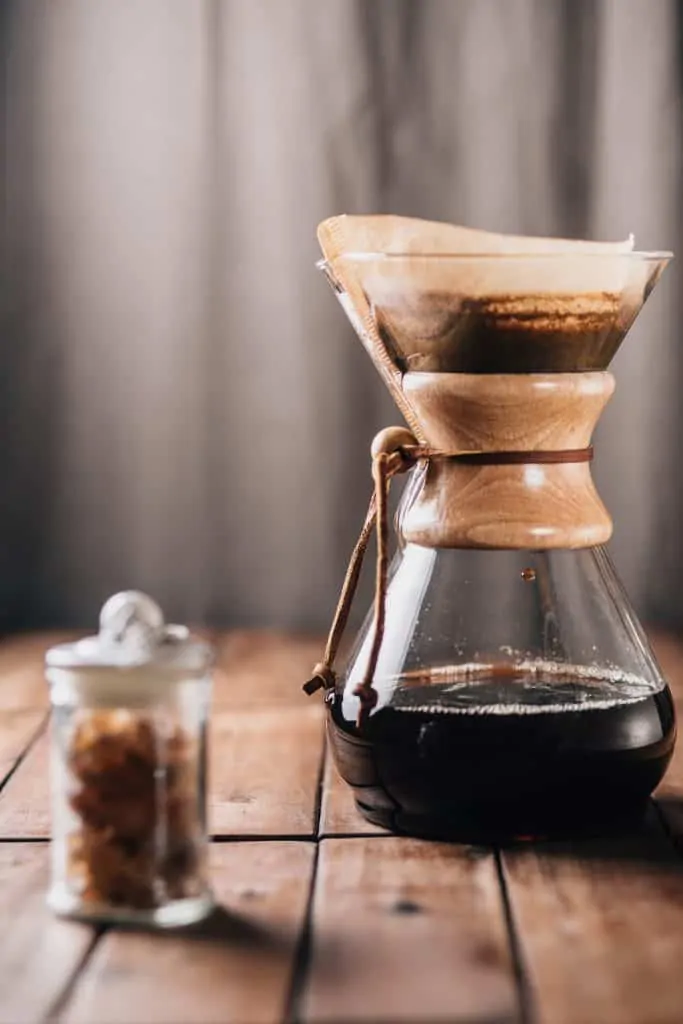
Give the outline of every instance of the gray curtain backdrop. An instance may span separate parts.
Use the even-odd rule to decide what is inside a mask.
[[[3,103],[0,394],[0,617],[5,625],[90,624],[103,597],[120,587],[137,586],[154,594],[176,619],[320,629],[327,623],[369,493],[368,446],[375,430],[399,419],[322,277],[314,270],[316,223],[332,213],[393,211],[506,231],[617,239],[635,231],[638,247],[683,249],[681,234],[681,10],[670,0],[2,0],[0,26]],[[617,524],[612,553],[639,611],[652,620],[682,624],[683,360],[679,327],[682,264],[673,263],[615,363],[619,389],[600,430],[596,477]]]

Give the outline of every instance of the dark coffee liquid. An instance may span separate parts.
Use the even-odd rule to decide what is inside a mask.
[[[602,293],[581,295],[539,295],[482,297],[475,299],[455,294],[412,290],[408,286],[395,307],[377,302],[374,307],[378,330],[395,365],[403,372],[517,373],[604,370],[613,358],[635,313],[626,309],[621,294]]]
[[[619,689],[615,681],[558,681],[556,677],[508,678],[502,687],[499,674],[456,686],[450,684],[412,685],[396,694],[396,703],[378,709],[360,730],[344,716],[340,697],[330,706],[329,735],[339,772],[353,788],[358,809],[372,822],[402,833],[466,840],[539,838],[585,831],[602,831],[644,811],[648,797],[662,778],[671,757],[675,736],[675,715],[668,687],[654,694],[636,696],[625,687],[626,699],[615,696]],[[532,686],[534,704],[528,703]]]

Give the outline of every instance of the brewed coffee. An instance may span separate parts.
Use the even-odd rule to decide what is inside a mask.
[[[403,372],[523,373],[536,372],[576,372],[602,369],[609,364],[620,344],[626,323],[618,294],[500,296],[476,298],[433,292],[412,293],[408,289],[395,297],[396,307],[376,301],[374,309],[379,333],[393,362]]]
[[[398,832],[468,840],[537,838],[606,828],[643,811],[650,794],[662,778],[671,756],[675,737],[675,718],[669,688],[644,695],[634,686],[613,681],[510,673],[502,668],[474,681],[431,683],[410,678],[410,686],[396,689],[391,704],[378,709],[359,732],[354,721],[344,716],[341,698],[332,703],[328,732],[340,772],[353,789],[357,805],[368,820]]]

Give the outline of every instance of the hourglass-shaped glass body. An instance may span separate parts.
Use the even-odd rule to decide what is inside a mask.
[[[377,702],[360,720],[358,687],[364,678],[375,624],[370,612],[334,691],[328,694],[330,740],[339,771],[353,788],[359,809],[376,824],[416,834],[516,838],[605,826],[641,810],[667,767],[676,734],[669,690],[605,549],[613,524],[591,481],[589,454],[592,431],[615,385],[606,368],[666,263],[669,255],[610,251],[484,254],[336,252],[323,224],[320,235],[327,258],[325,272],[419,442],[444,457],[424,459],[415,468],[397,517],[399,548],[389,571],[382,642],[372,682]]]

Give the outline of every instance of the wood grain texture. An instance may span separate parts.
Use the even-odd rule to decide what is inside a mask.
[[[422,490],[402,521],[402,532],[406,541],[428,547],[541,550],[583,548],[607,543],[612,533],[612,521],[593,484],[589,463],[534,465],[471,465],[434,459],[429,465]]]
[[[425,546],[503,548],[573,548],[605,543],[611,535],[612,522],[593,484],[589,463],[534,465],[473,465],[435,460],[429,466],[422,491],[402,519],[404,539]],[[475,374],[407,373],[403,381],[404,390],[417,413],[428,445],[445,452],[553,450],[586,448],[598,418],[614,389],[614,379],[609,373],[501,374],[485,375]]]
[[[683,1016],[683,861],[654,820],[641,834],[607,840],[532,848],[505,855],[510,897],[539,1024],[679,1024]]]
[[[0,793],[0,838],[48,838],[50,833],[49,779],[49,731],[45,731],[37,740]]]
[[[325,762],[319,833],[320,837],[330,837],[342,834],[369,835],[386,834],[384,830],[368,821],[356,808],[351,788],[346,784],[337,771],[331,754],[328,749]]]
[[[48,690],[44,675],[44,659],[46,650],[55,644],[73,640],[83,634],[75,631],[55,631],[49,632],[22,634],[3,638],[0,644],[0,710],[34,708],[46,708],[49,703]]]
[[[667,828],[678,844],[683,857],[683,743],[680,736],[674,750],[673,757],[666,774],[655,795],[656,803],[664,819]],[[681,712],[679,708],[679,717]]]
[[[428,373],[406,373],[403,379],[403,390],[419,417],[428,444],[435,448],[448,451],[555,450],[581,448],[588,445],[600,415],[614,392],[615,378],[608,372],[532,374],[506,374]]]
[[[287,705],[300,707],[303,697],[301,689],[324,646],[324,638],[292,635],[275,631],[250,631],[240,630],[221,632],[199,627],[192,631],[214,645],[216,655],[214,704],[252,707],[256,705],[273,706]],[[4,638],[0,644],[0,710],[42,708],[49,706],[48,690],[44,675],[44,659],[46,650],[55,644],[74,641],[86,632],[82,630],[33,633]]]
[[[649,634],[649,638],[666,680],[667,680],[679,712],[683,709],[683,638],[657,630],[651,630]]]
[[[228,837],[261,836],[269,841],[213,843],[211,855],[216,891],[226,910],[207,924],[184,934],[164,935],[111,931],[100,941],[79,976],[62,1018],[78,1022],[149,1022],[281,1021],[304,917],[315,844],[279,841],[272,836],[313,837],[323,743],[323,708],[318,700],[306,701],[299,688],[319,650],[318,642],[272,634],[237,633],[216,637],[220,674],[212,729],[211,816],[215,832]],[[300,1011],[306,1022],[410,1022],[518,1020],[519,1010],[495,865],[487,852],[384,835],[355,812],[351,792],[326,760],[319,831],[324,836],[357,834],[357,838],[325,838],[321,843],[310,964],[303,978]],[[510,901],[539,1024],[679,1024],[683,999],[683,752],[680,748],[656,797],[671,840],[652,819],[643,834],[610,841],[534,847],[504,854]],[[77,972],[94,938],[89,928],[54,919],[44,906],[48,852],[46,843],[2,842],[2,838],[40,838],[48,835],[48,742],[46,734],[37,739],[0,794],[0,916],[9,923],[0,946],[0,1024],[19,1024],[44,1018]],[[19,638],[9,662],[11,685],[0,675],[0,777],[9,772],[41,726],[42,651],[59,636]],[[652,640],[679,707],[683,707],[683,643],[657,634]],[[25,672],[17,655],[23,648],[31,671]]]
[[[656,802],[663,817],[667,828],[678,844],[683,854],[683,739],[680,725],[683,715],[683,642],[680,638],[661,632],[650,632],[650,640],[657,658],[673,695],[679,724],[679,734],[672,760],[664,779],[655,794]]]
[[[298,711],[292,708],[244,710],[236,709],[215,711],[212,718],[211,735],[209,822],[213,835],[314,835],[316,828],[319,780],[324,738],[323,710],[320,703],[308,704],[302,695],[303,706]]]
[[[0,1023],[5,1024],[27,1024],[44,1018],[81,962],[93,940],[93,932],[87,926],[55,919],[46,906],[45,893],[48,882],[48,867],[49,853],[47,844],[0,844],[0,917],[4,924],[0,952]]]
[[[494,856],[451,845],[388,837],[330,839],[322,841],[313,912],[313,948],[309,986],[304,1000],[303,1016],[306,1021],[351,1022],[450,1021],[484,1022],[517,1020],[517,1006]]]
[[[214,712],[209,733],[210,773],[209,819],[212,833],[219,835],[312,835],[315,831],[319,772],[323,748],[323,712],[320,705],[308,704],[299,711],[292,709],[246,711],[234,709]],[[0,794],[0,838],[44,838],[49,836],[50,819],[49,798],[49,737],[47,733],[39,738]]]
[[[132,1020],[137,1024],[226,1024],[231,1021],[241,1024],[265,1024],[282,1020],[306,905],[314,853],[311,843],[214,844],[211,850],[212,879],[221,908],[210,920],[184,933],[161,935],[115,932],[105,935],[79,979],[63,1018],[69,1022],[111,1024]]]
[[[27,749],[46,720],[46,712],[39,710],[19,710],[15,711],[0,711],[0,787],[19,758]]]
[[[298,637],[271,631],[237,631],[214,635],[213,640],[216,651],[216,664],[214,694],[214,705],[246,707],[267,706],[280,706],[305,707],[306,699],[302,691],[303,684],[310,676],[313,666],[319,659],[324,646],[324,638]]]

